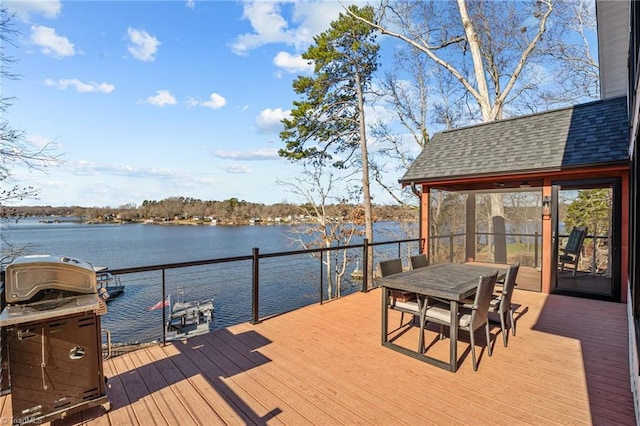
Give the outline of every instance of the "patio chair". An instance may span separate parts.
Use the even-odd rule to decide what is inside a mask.
[[[411,262],[412,269],[416,269],[428,266],[428,259],[426,255],[427,254],[422,253],[422,254],[411,256],[410,260]]]
[[[577,271],[583,244],[587,231],[587,226],[581,227],[574,227],[571,232],[564,248],[560,248],[564,253],[559,255],[559,261],[561,265],[561,272],[565,272],[565,264],[573,265],[573,271],[572,275],[575,276]]]
[[[498,273],[497,269],[494,274],[479,277],[474,303],[468,308],[463,307],[459,308],[458,327],[460,329],[469,332],[470,338],[470,342],[474,371],[477,371],[477,363],[475,353],[475,331],[484,325],[485,327],[488,355],[492,356],[491,337],[488,318],[489,310]],[[424,319],[423,327],[430,322],[440,325],[440,334],[441,340],[444,336],[444,327],[451,327],[451,313],[448,305],[441,304],[427,307]]]
[[[508,338],[507,340],[508,331],[506,327],[505,315],[509,314],[510,327],[514,336],[516,335],[516,331],[513,307],[511,302],[512,296],[516,283],[516,279],[520,265],[521,263],[517,262],[508,267],[501,293],[497,296],[494,295],[489,306],[489,320],[493,322],[498,322],[500,323],[503,336],[503,343],[506,348],[508,345]]]
[[[401,312],[400,326],[402,326],[404,321],[404,314],[407,313],[414,316],[419,315],[420,311],[416,298],[416,294],[411,292],[392,290],[390,296],[390,301],[389,308]],[[383,277],[403,272],[402,262],[400,258],[382,261],[379,263],[380,271],[380,275]]]

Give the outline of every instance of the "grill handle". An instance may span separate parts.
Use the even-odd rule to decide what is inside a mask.
[[[105,329],[101,329],[101,331],[106,337],[106,346],[107,351],[106,352],[106,356],[105,356],[103,351],[103,360],[106,360],[110,358],[112,354],[111,341],[111,334],[109,330]]]

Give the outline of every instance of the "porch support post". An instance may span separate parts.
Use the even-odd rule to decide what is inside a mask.
[[[629,262],[630,258],[629,251],[629,246],[630,242],[629,237],[630,215],[630,207],[629,198],[630,188],[629,175],[623,172],[621,180],[621,232],[620,239],[621,243],[620,262],[620,281],[621,285],[620,298],[621,302],[626,303],[627,301],[629,278]]]
[[[471,262],[475,260],[476,250],[476,194],[471,192],[467,194],[466,206],[465,225],[465,258],[467,262]]]
[[[551,215],[542,215],[542,244],[541,275],[541,292],[547,294],[551,293],[551,271],[553,248],[553,233]],[[542,195],[543,199],[545,196],[552,197],[552,186],[550,178],[543,178]]]
[[[430,264],[432,261],[432,257],[430,251],[431,246],[429,238],[429,222],[430,212],[429,208],[430,192],[430,188],[423,184],[420,199],[420,227],[419,225],[420,233],[420,237],[422,240],[420,252],[427,254]]]

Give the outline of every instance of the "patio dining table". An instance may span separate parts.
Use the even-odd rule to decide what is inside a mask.
[[[454,372],[458,369],[457,351],[459,308],[459,303],[464,299],[471,297],[475,293],[480,275],[489,275],[498,270],[498,279],[503,278],[506,273],[504,265],[496,265],[496,268],[465,263],[464,264],[444,263],[377,278],[376,283],[382,287],[382,345],[389,348],[436,366]],[[415,352],[388,339],[388,314],[390,294],[393,290],[413,292],[418,295],[420,311],[420,332],[418,348]],[[428,297],[433,297],[449,301],[451,314],[450,341],[450,359],[448,363],[427,355],[424,351],[424,338],[423,334],[424,319],[427,307],[425,302]]]

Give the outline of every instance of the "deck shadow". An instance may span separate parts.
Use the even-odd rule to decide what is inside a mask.
[[[162,344],[115,358],[111,361],[118,372],[107,379],[107,394],[112,404],[111,413],[116,410],[127,411],[127,407],[152,395],[155,397],[163,392],[171,392],[176,399],[176,417],[180,417],[179,409],[195,404],[193,400],[189,401],[189,395],[182,395],[178,392],[169,388],[185,381],[205,379],[211,388],[210,392],[192,395],[193,398],[202,398],[212,409],[207,419],[198,419],[195,413],[182,413],[191,415],[196,422],[204,421],[210,424],[232,420],[246,424],[264,425],[283,411],[280,407],[274,407],[265,413],[259,415],[246,401],[247,395],[239,395],[227,382],[234,377],[272,361],[256,350],[272,342],[255,331],[233,334],[227,329],[222,329],[186,340]],[[103,410],[84,410],[80,416],[72,416],[54,423],[59,426],[84,422],[104,415]],[[167,413],[151,413],[149,420],[152,421]],[[172,424],[171,418],[165,417],[166,424]]]

